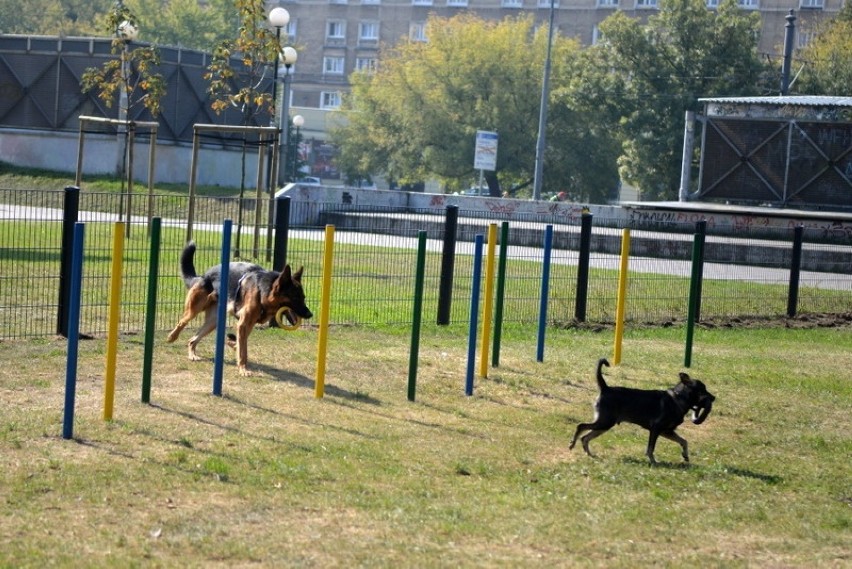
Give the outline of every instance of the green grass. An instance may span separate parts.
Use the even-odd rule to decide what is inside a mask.
[[[661,440],[656,451],[660,467],[649,467],[644,456],[646,433],[625,423],[592,443],[597,459],[566,449],[576,423],[590,419],[596,393],[592,376],[595,359],[612,354],[612,332],[548,329],[545,362],[535,363],[534,329],[511,325],[504,332],[500,366],[476,382],[474,397],[463,396],[466,355],[465,327],[439,328],[426,324],[421,343],[415,403],[407,400],[408,330],[349,327],[331,328],[324,398],[314,398],[317,330],[305,325],[300,331],[258,330],[251,336],[250,363],[257,375],[239,379],[230,353],[226,356],[224,397],[211,397],[212,362],[187,362],[184,345],[157,344],[151,406],[139,403],[141,338],[124,336],[119,343],[114,421],[102,421],[105,342],[97,339],[80,344],[74,440],[61,439],[66,344],[56,339],[0,342],[0,566],[372,566],[427,567],[462,566],[734,566],[841,567],[850,563],[850,426],[852,329],[698,329],[690,373],[706,382],[718,401],[704,425],[685,424],[680,431],[691,443],[692,465],[682,465],[677,445]],[[608,371],[610,383],[660,389],[672,385],[683,361],[683,328],[628,330],[622,364]],[[200,353],[212,355],[212,343],[204,342]]]

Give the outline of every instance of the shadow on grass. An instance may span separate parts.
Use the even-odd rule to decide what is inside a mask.
[[[730,466],[719,465],[710,468],[710,470],[716,471],[722,474],[757,480],[770,485],[774,485],[783,482],[783,477],[777,475],[760,473],[747,469]],[[622,462],[629,464],[649,466],[671,470],[686,470],[704,468],[691,463],[681,462],[659,462],[653,466],[646,460],[642,460],[631,457],[622,458]]]
[[[723,467],[723,472],[740,477],[753,479],[761,481],[767,484],[774,485],[783,482],[783,477],[776,475],[758,473],[747,469],[744,469],[728,466]]]

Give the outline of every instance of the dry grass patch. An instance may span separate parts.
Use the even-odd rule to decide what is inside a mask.
[[[226,359],[223,397],[212,396],[212,361],[187,362],[184,345],[157,344],[151,405],[141,404],[141,338],[121,338],[113,421],[102,420],[105,341],[97,339],[81,343],[74,440],[61,439],[65,373],[64,339],[0,342],[0,566],[139,566],[485,566],[601,566],[678,565],[847,566],[850,513],[849,421],[852,330],[715,330],[698,332],[693,370],[719,398],[704,426],[683,426],[695,463],[683,467],[677,446],[661,440],[656,453],[663,465],[652,469],[644,457],[646,433],[624,424],[594,442],[598,460],[566,449],[576,422],[590,418],[596,392],[592,375],[595,359],[611,354],[612,333],[575,330],[549,331],[545,363],[535,363],[534,329],[507,329],[499,367],[477,381],[474,397],[463,396],[467,346],[463,330],[424,329],[415,403],[407,401],[408,335],[388,330],[332,328],[324,399],[314,398],[317,330],[307,326],[296,333],[260,329],[252,335],[248,362],[257,375],[239,379],[230,353]],[[625,340],[624,363],[610,370],[611,383],[661,389],[673,383],[681,363],[683,330],[632,330]],[[199,350],[212,357],[212,341]]]

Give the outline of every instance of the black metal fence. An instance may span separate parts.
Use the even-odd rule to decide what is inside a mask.
[[[333,286],[329,317],[332,324],[389,325],[411,323],[417,233],[426,231],[428,240],[423,321],[438,321],[441,309],[450,323],[468,322],[471,293],[472,243],[476,234],[488,234],[490,224],[508,222],[504,322],[535,323],[539,316],[545,226],[554,226],[547,314],[551,325],[569,325],[579,319],[592,323],[614,322],[623,232],[628,228],[630,237],[626,319],[632,323],[662,323],[686,319],[696,224],[677,224],[652,230],[586,217],[590,224],[584,242],[581,222],[559,218],[482,218],[472,212],[456,211],[452,251],[446,251],[448,208],[446,212],[356,208],[349,205],[288,203],[291,218],[302,222],[276,227],[272,200],[197,197],[191,226],[187,222],[188,197],[172,195],[133,196],[134,216],[124,219],[126,195],[79,192],[78,221],[86,223],[81,322],[83,334],[102,334],[107,328],[112,259],[117,238],[123,241],[120,331],[129,334],[143,331],[147,311],[150,245],[148,211],[161,220],[162,228],[157,285],[156,329],[169,330],[182,312],[185,289],[178,270],[178,259],[189,232],[198,245],[196,265],[200,271],[220,261],[222,220],[233,220],[232,256],[271,267],[285,234],[286,261],[296,266],[304,265],[308,304],[318,315],[325,224],[335,225]],[[819,243],[819,236],[802,229],[801,257],[795,258],[793,229],[767,235],[764,229],[760,237],[706,234],[703,260],[701,319],[784,316],[792,312],[852,314],[852,244]],[[62,246],[67,192],[0,191],[0,337],[39,337],[61,332],[61,298],[63,262],[71,253]],[[447,254],[453,255],[449,287],[447,283]]]

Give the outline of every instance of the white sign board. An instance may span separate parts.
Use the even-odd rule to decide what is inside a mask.
[[[488,170],[492,171],[496,170],[498,138],[497,132],[481,131],[477,131],[476,138],[474,164],[474,168],[478,170]]]

